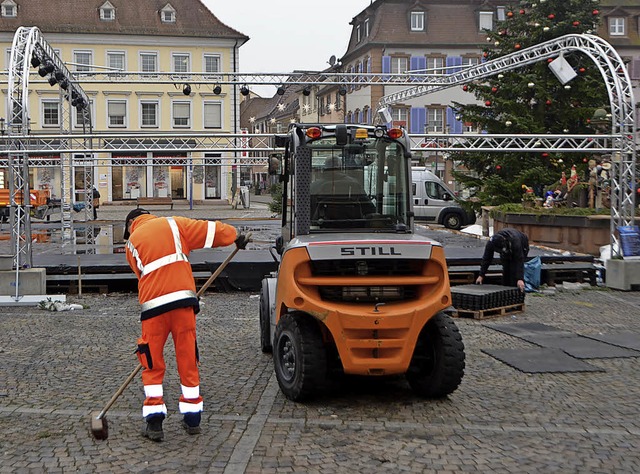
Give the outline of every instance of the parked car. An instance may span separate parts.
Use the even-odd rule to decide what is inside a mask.
[[[426,221],[443,225],[448,228],[458,230],[465,226],[475,224],[476,217],[474,212],[463,207],[459,198],[446,186],[444,182],[433,173],[421,167],[412,167],[413,195],[413,208],[416,221]]]

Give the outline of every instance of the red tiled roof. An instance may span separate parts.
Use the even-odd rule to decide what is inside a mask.
[[[99,10],[106,0],[14,0],[18,7],[18,14],[16,18],[0,18],[0,31],[14,31],[20,26],[36,26],[44,33],[110,34],[163,36],[180,36],[239,39],[244,42],[248,40],[247,36],[224,24],[199,0],[108,0],[116,10],[116,17],[114,21],[101,21]],[[176,21],[172,23],[162,23],[159,13],[169,3],[176,11]]]

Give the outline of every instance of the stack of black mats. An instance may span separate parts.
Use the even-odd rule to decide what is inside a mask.
[[[525,294],[516,287],[510,287],[498,285],[481,285],[469,284],[467,285],[458,285],[451,287],[452,300],[452,304],[456,309],[473,311],[490,309],[521,304],[524,303]]]

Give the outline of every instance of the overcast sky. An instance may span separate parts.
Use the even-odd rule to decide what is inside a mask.
[[[369,4],[372,0],[321,0],[308,2],[301,0],[202,0],[218,19],[251,39],[240,48],[240,71],[255,73],[288,73],[296,69],[311,70],[322,70],[328,67],[329,58],[334,54],[339,59],[346,51],[351,30],[349,22]]]

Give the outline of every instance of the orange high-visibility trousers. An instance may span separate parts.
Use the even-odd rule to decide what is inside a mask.
[[[143,417],[161,413],[166,415],[167,411],[163,396],[163,380],[166,367],[163,355],[163,349],[170,333],[174,343],[178,370],[181,386],[181,392],[179,407],[180,413],[200,413],[203,408],[203,400],[199,392],[198,356],[196,338],[196,317],[192,307],[175,309],[154,317],[142,321],[142,339],[148,343],[151,360],[151,369],[145,357],[140,357],[145,369],[142,373],[142,379],[146,397],[143,406]]]

